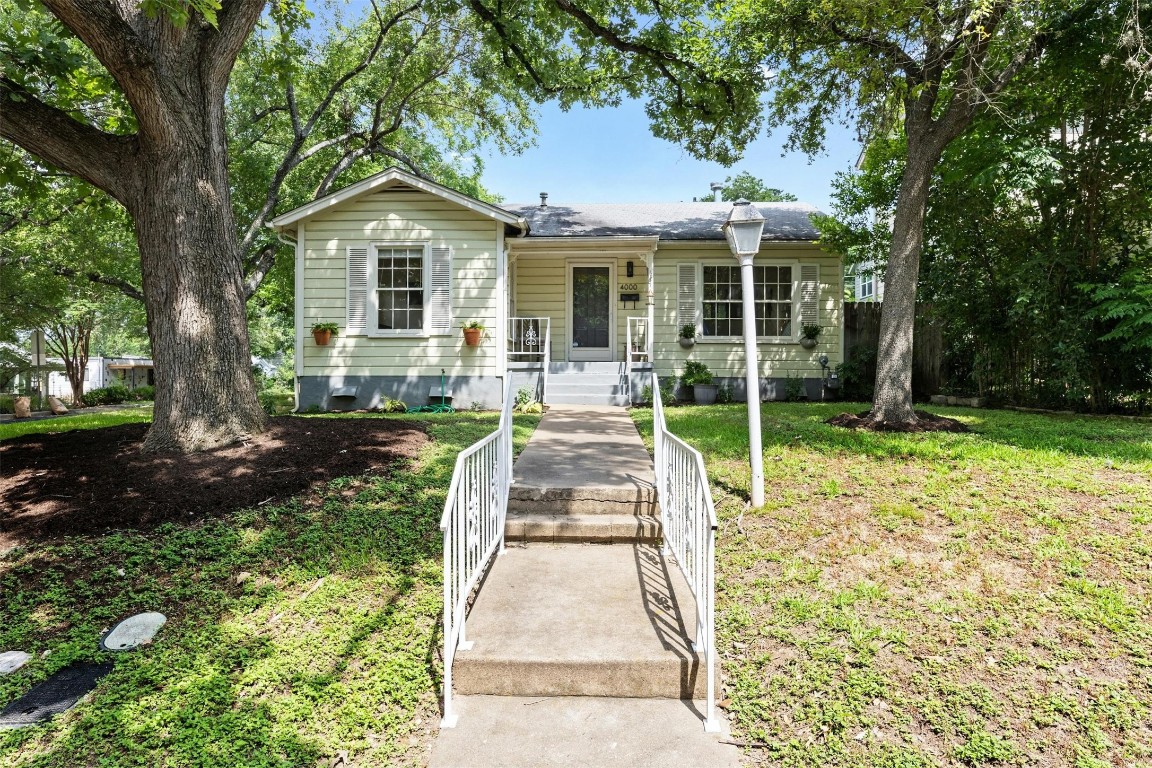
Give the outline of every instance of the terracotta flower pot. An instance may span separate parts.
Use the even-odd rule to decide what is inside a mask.
[[[329,330],[323,329],[317,329],[312,331],[315,343],[319,346],[324,346],[328,345],[333,333]]]
[[[465,342],[467,346],[479,346],[482,334],[482,329],[464,328],[463,331]]]

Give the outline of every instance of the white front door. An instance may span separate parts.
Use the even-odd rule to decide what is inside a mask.
[[[598,262],[573,262],[568,265],[568,336],[569,342],[568,361],[614,361],[615,335],[615,304],[613,297],[615,262],[602,261]]]

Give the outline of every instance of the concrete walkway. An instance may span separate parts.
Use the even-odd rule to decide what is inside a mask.
[[[523,502],[551,503],[551,512],[560,511],[553,502],[557,502],[568,512],[597,511],[607,502],[634,505],[652,500],[655,479],[650,456],[626,410],[619,406],[552,406],[542,420],[514,466],[510,509],[531,512]]]
[[[468,636],[475,646],[457,653],[453,670],[459,722],[455,728],[442,730],[432,750],[430,768],[483,768],[505,766],[727,767],[740,765],[740,750],[702,728],[706,685],[705,661],[692,647],[696,627],[695,604],[678,566],[661,554],[652,462],[633,423],[624,408],[568,405],[548,411],[514,467],[506,537],[512,544],[493,564],[468,614]]]

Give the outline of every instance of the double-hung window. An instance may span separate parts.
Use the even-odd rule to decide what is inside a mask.
[[[353,245],[347,247],[347,335],[396,336],[446,335],[452,332],[452,251],[450,247],[423,242],[380,242],[375,244]]]
[[[377,246],[375,250],[374,279],[370,283],[374,289],[374,302],[376,329],[381,334],[423,334],[425,330],[425,250],[423,246]]]
[[[690,324],[695,326],[702,341],[734,342],[742,338],[744,329],[743,294],[740,267],[729,261],[682,262],[677,265],[676,308],[678,329]],[[802,325],[819,323],[820,309],[819,265],[794,261],[776,261],[753,265],[753,282],[756,335],[763,342],[789,343],[798,342]]]
[[[703,318],[702,337],[735,338],[743,336],[743,295],[740,267],[736,265],[706,265],[702,265],[702,312]],[[753,265],[753,270],[757,336],[763,338],[784,339],[794,337],[794,268],[790,266]]]

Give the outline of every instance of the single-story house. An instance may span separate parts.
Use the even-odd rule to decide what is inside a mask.
[[[441,376],[455,407],[498,406],[507,379],[551,403],[584,402],[626,403],[640,399],[653,369],[664,378],[681,373],[687,360],[703,361],[738,399],[744,399],[744,356],[739,268],[721,229],[732,204],[719,202],[640,204],[558,204],[494,205],[393,168],[276,217],[270,226],[295,244],[296,385],[298,410],[370,408],[389,397],[420,406],[439,396]],[[832,369],[842,360],[843,267],[840,258],[819,248],[809,204],[756,203],[766,220],[755,272],[762,398],[774,399],[803,387],[809,400],[822,397],[822,356]],[[337,335],[326,345],[316,344],[309,330],[322,321],[338,325]],[[815,349],[801,346],[800,327],[814,323],[824,330]],[[485,326],[480,344],[468,346],[460,328],[472,320]],[[688,348],[679,343],[679,330],[688,323],[697,326],[696,342]]]
[[[154,368],[152,359],[139,356],[128,356],[112,357],[94,356],[89,358],[84,373],[84,391],[116,385],[123,386],[131,390],[144,386],[154,386]],[[54,370],[48,376],[48,394],[65,399],[72,399],[72,388],[66,373],[62,370]],[[59,358],[49,358],[49,362],[63,367],[63,360]]]

